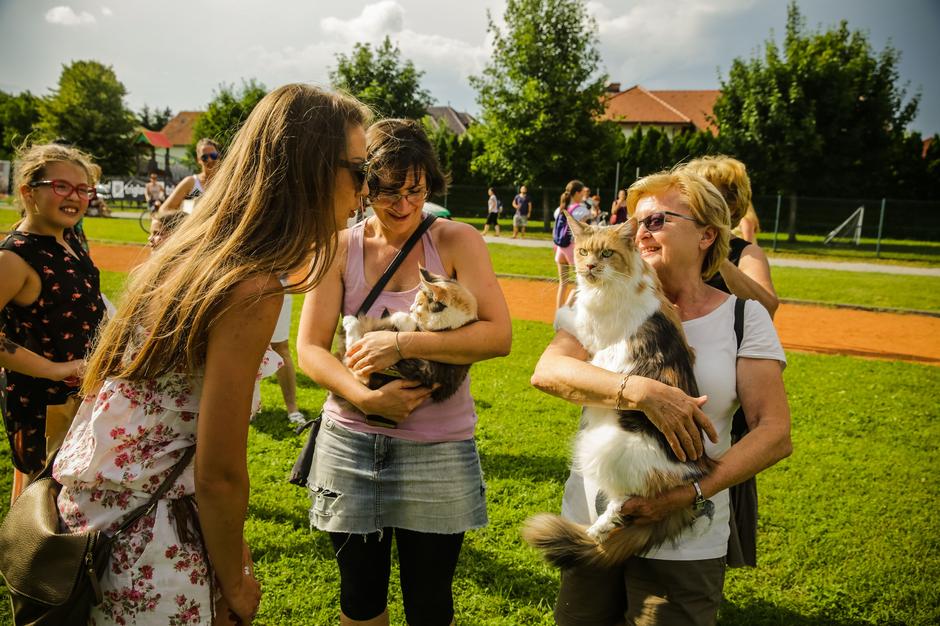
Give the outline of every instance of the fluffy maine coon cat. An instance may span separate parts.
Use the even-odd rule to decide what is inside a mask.
[[[472,293],[456,281],[430,272],[420,267],[420,282],[418,291],[409,312],[396,312],[380,318],[346,315],[342,321],[341,341],[347,349],[368,332],[385,330],[410,331],[439,331],[459,328],[477,319],[477,302]],[[436,384],[441,385],[430,394],[433,402],[441,402],[454,394],[463,382],[470,368],[469,364],[448,364],[416,358],[401,359],[392,369],[392,373],[376,373],[361,381],[374,390],[397,377],[421,382],[423,386],[432,387]]]
[[[573,467],[598,486],[609,502],[606,509],[589,529],[547,512],[530,518],[523,531],[524,538],[556,566],[595,565],[614,565],[676,537],[697,519],[691,508],[679,510],[654,525],[634,526],[619,516],[621,505],[633,495],[650,497],[662,491],[707,475],[717,463],[704,455],[696,461],[680,462],[659,430],[640,411],[585,407],[582,416],[582,427],[574,442]],[[557,311],[556,326],[574,335],[592,356],[590,363],[607,370],[652,378],[679,388],[694,398],[699,395],[693,372],[694,358],[675,310],[662,293],[655,271],[642,260],[634,245],[635,219],[614,227],[587,226],[569,217],[574,243],[577,288],[566,306]]]

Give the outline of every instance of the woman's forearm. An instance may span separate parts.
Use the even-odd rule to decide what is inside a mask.
[[[199,521],[205,544],[213,570],[223,589],[230,590],[235,588],[243,575],[242,564],[243,521],[247,512],[249,485],[247,466],[241,475],[215,476],[203,479],[196,473],[195,493],[199,511]]]
[[[511,330],[493,322],[479,320],[456,330],[435,332],[403,332],[398,334],[398,348],[403,358],[420,358],[449,364],[469,364],[489,359],[508,355],[511,347]]]
[[[371,391],[357,379],[344,364],[343,364],[328,350],[320,346],[310,345],[303,345],[298,348],[298,364],[301,370],[321,387],[342,397],[363,411],[362,403]]]
[[[0,367],[22,374],[36,378],[42,378],[52,380],[59,380],[62,378],[56,370],[65,364],[54,362],[17,344],[0,334]]]
[[[769,291],[763,286],[750,277],[729,261],[725,260],[720,267],[720,273],[732,294],[742,299],[750,299],[758,301],[773,317],[779,305],[779,300],[776,294]]]
[[[792,451],[792,445],[788,429],[759,427],[750,432],[723,455],[715,471],[700,482],[704,497],[710,497],[718,492],[745,481],[790,455]]]

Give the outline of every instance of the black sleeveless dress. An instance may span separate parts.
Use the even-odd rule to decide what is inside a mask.
[[[18,255],[41,277],[41,293],[32,304],[22,307],[10,301],[0,312],[0,327],[9,340],[53,361],[66,361],[84,358],[90,350],[97,328],[105,313],[105,306],[101,296],[99,272],[73,231],[67,230],[64,237],[76,256],[72,255],[51,236],[15,231],[0,243],[0,249]],[[14,465],[22,472],[29,473],[42,469],[45,461],[45,418],[47,405],[62,404],[75,389],[63,383],[28,376],[14,372],[7,372],[5,426],[13,454]],[[14,445],[14,438],[19,433],[21,437],[21,445]]]

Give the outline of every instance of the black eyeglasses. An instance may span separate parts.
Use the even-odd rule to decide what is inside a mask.
[[[670,216],[680,218],[700,224],[694,217],[684,215],[668,211],[658,211],[650,214],[644,218],[637,220],[638,224],[642,224],[651,233],[661,231],[667,221],[666,216]]]
[[[33,188],[44,186],[49,186],[56,195],[65,198],[69,197],[72,193],[76,193],[79,198],[85,200],[90,200],[96,197],[96,188],[85,185],[73,185],[67,181],[55,179],[56,180],[45,180],[30,182],[29,186]]]
[[[416,189],[405,193],[399,193],[383,191],[379,191],[370,198],[372,205],[381,208],[388,208],[397,204],[403,197],[412,207],[417,207],[428,198],[428,191],[425,189]]]
[[[206,153],[200,156],[200,160],[204,163],[206,163],[210,160],[214,161],[219,158],[219,152],[212,152],[210,153]]]
[[[342,167],[348,170],[355,178],[357,186],[357,190],[362,190],[369,175],[369,165],[368,161],[352,162],[340,158],[337,162]]]

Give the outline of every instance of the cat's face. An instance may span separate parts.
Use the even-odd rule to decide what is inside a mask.
[[[476,319],[477,305],[475,297],[464,287],[455,281],[445,277],[432,274],[424,268],[420,268],[421,280],[417,294],[411,308],[411,313],[421,329],[434,331],[458,328]]]
[[[602,226],[586,225],[568,216],[568,222],[573,235],[575,266],[579,283],[584,285],[599,286],[603,283],[614,279],[637,278],[643,273],[642,261],[636,250],[634,239],[636,231],[636,222],[632,219],[615,226]]]

